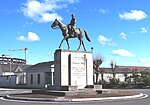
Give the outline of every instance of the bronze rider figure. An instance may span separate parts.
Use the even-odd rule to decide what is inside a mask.
[[[75,37],[75,29],[76,25],[75,27],[76,23],[76,20],[73,14],[71,16],[72,18],[69,24],[68,25],[68,31],[69,37]]]

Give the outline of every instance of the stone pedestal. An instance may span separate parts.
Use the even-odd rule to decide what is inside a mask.
[[[55,63],[54,70],[55,68],[54,77],[54,89],[59,90],[70,90],[69,88],[73,87],[73,89],[75,89],[74,87],[77,87],[77,89],[83,89],[88,85],[93,85],[93,57],[91,52],[81,51],[63,50],[60,49],[55,51],[54,59]]]

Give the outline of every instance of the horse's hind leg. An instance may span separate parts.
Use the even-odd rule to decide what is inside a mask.
[[[78,48],[77,50],[78,52],[81,46],[82,42],[80,39],[80,43]]]
[[[82,43],[84,50],[85,52],[86,50],[86,49],[83,41],[82,39]]]

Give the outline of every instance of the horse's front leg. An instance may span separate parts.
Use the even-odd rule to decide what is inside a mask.
[[[60,49],[61,47],[61,46],[63,42],[65,39],[66,38],[63,38],[59,46]]]
[[[68,46],[68,51],[70,48],[69,43],[67,38],[66,41],[66,42]]]

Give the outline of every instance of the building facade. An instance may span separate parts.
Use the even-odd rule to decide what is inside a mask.
[[[26,74],[25,70],[32,65],[13,64],[0,64],[0,87],[15,87],[15,88],[20,85],[25,85],[26,83]]]
[[[55,62],[53,61],[44,62],[33,65],[28,65],[20,63],[12,63],[8,62],[7,64],[5,61],[5,63],[1,61],[0,68],[0,87],[6,87],[25,88],[46,88],[53,87],[54,83],[54,80],[58,80],[58,79],[57,75],[54,75],[54,72],[57,73],[54,69],[54,66]],[[150,73],[150,67],[131,66],[116,66],[114,70],[115,76],[115,78],[121,80],[119,81],[124,82],[126,78],[132,76],[134,73],[138,75],[142,75],[142,73]],[[99,80],[104,80],[108,83],[110,79],[113,78],[113,72],[111,68],[100,68],[99,76]]]
[[[116,66],[114,69],[114,71],[111,70],[113,69],[109,68],[100,68],[99,76],[99,80],[103,80],[102,79],[106,81],[107,82],[109,82],[110,79],[113,78],[113,72],[115,73],[115,78],[118,79],[120,80],[118,81],[125,82],[126,77],[129,77],[133,75],[133,74],[140,75],[141,77],[142,73],[150,73],[150,67],[146,67],[136,66]]]
[[[48,61],[50,62],[45,62],[39,63],[30,67],[26,70],[27,87],[30,88],[46,88],[50,86],[53,86],[54,82],[54,61]]]

